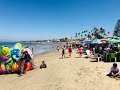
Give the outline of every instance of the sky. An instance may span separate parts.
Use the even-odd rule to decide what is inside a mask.
[[[93,29],[93,27],[97,27],[98,28],[103,27],[106,31],[110,31],[111,36],[118,19],[120,19],[120,0],[0,0],[0,40],[35,40],[50,39],[57,38],[55,39],[66,37],[70,38],[75,36],[75,34],[84,30],[88,30],[89,31]]]

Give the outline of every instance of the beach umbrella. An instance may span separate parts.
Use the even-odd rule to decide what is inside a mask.
[[[85,40],[82,42],[89,44],[93,43],[92,42],[92,40]]]
[[[82,41],[77,41],[76,45],[77,44],[82,44]]]
[[[113,38],[113,36],[108,36],[105,38]]]
[[[92,44],[101,44],[102,43],[100,39],[94,39],[92,42]]]
[[[106,43],[109,39],[107,38],[104,38],[100,39],[102,43]]]
[[[24,48],[24,51],[27,51],[31,58],[33,59],[33,55],[32,51],[28,48]]]
[[[116,43],[120,42],[120,40],[118,39],[109,39],[108,42],[111,43]]]

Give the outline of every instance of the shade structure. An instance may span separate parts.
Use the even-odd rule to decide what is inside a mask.
[[[112,38],[114,39],[110,39],[109,38],[108,43],[119,43],[120,41],[120,39],[116,39]]]
[[[85,40],[82,42],[89,44],[93,43],[92,42],[92,40]]]
[[[94,39],[92,42],[92,44],[101,44],[102,43],[100,39]]]
[[[109,39],[107,38],[104,38],[100,39],[102,43],[106,43]]]
[[[113,38],[113,36],[108,36],[105,38]]]
[[[77,44],[82,44],[82,41],[77,41],[76,45]]]

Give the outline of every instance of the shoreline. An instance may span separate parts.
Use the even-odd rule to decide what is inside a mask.
[[[57,50],[53,49],[55,50],[46,51],[36,55],[34,55],[34,58],[39,56],[51,53],[55,52]]]

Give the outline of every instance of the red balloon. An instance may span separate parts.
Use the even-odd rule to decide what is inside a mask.
[[[27,62],[26,65],[26,71],[32,70],[32,63],[31,62]]]

